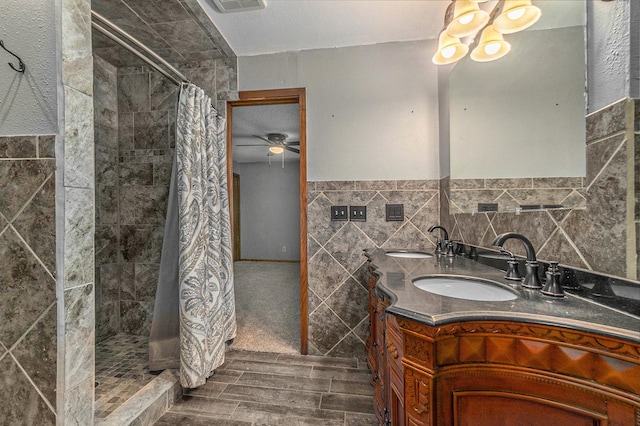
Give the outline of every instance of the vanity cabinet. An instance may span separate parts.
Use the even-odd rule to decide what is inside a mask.
[[[616,338],[601,334],[548,325],[510,321],[463,321],[434,326],[426,324],[408,315],[397,315],[385,310],[392,304],[389,296],[375,285],[378,275],[370,271],[371,338],[367,345],[375,390],[375,409],[380,425],[475,425],[640,425],[640,343]]]

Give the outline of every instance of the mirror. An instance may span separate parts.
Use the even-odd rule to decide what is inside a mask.
[[[586,111],[585,38],[586,5],[584,0],[534,1],[542,11],[541,20],[525,31],[504,36],[512,47],[511,52],[501,59],[484,63],[474,62],[468,55],[456,64],[450,75],[450,162],[451,194],[450,213],[472,213],[495,207],[499,211],[542,208],[584,208],[585,200],[582,195],[585,172],[585,115]]]

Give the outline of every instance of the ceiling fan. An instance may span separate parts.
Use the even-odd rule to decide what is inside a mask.
[[[286,141],[287,135],[283,133],[268,133],[265,137],[257,135],[253,135],[253,136],[266,142],[266,144],[261,144],[257,145],[253,144],[249,145],[236,145],[239,146],[254,146],[258,147],[269,146],[269,155],[274,154],[281,154],[285,150],[299,154],[299,149],[293,146],[299,146],[300,141]]]

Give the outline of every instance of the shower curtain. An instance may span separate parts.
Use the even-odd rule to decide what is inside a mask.
[[[181,86],[176,123],[176,152],[170,186],[169,201],[153,321],[151,329],[149,352],[149,363],[151,371],[179,367],[181,385],[185,388],[193,388],[204,384],[213,371],[224,362],[226,342],[235,337],[236,327],[228,188],[227,184],[226,121],[214,109],[210,98],[199,87],[190,84]]]

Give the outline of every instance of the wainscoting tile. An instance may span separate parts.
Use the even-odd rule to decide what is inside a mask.
[[[308,279],[309,287],[318,296],[323,299],[329,296],[349,275],[347,271],[326,251],[321,250],[309,260],[309,275]]]
[[[586,134],[587,142],[590,142],[594,140],[625,129],[626,121],[626,106],[627,100],[623,99],[586,116]]]
[[[18,367],[11,356],[5,356],[0,362],[0,382],[4,385],[0,387],[0,398],[3,402],[0,405],[0,417],[5,424],[10,425],[30,424],[39,425],[56,425],[56,418],[54,412],[50,409]]]
[[[55,180],[52,173],[50,176],[31,201],[24,209],[20,215],[14,220],[13,225],[18,232],[43,263],[51,274],[55,275],[56,266],[55,257]]]
[[[15,159],[24,158],[37,158],[37,136],[14,136],[12,137],[4,137],[0,138],[0,158],[11,158]]]
[[[54,170],[55,164],[55,160],[17,160],[15,161],[4,161],[0,162],[0,211],[6,218],[11,220],[45,181],[50,177]]]
[[[326,305],[322,304],[309,316],[309,334],[314,344],[322,353],[326,353],[336,345],[350,330]]]
[[[352,222],[348,222],[345,226],[341,228],[325,246],[325,250],[332,254],[333,258],[337,260],[342,265],[346,271],[356,271],[366,260],[362,251],[366,248],[372,248],[376,245]]]
[[[323,195],[319,195],[308,207],[307,214],[309,218],[308,227],[308,232],[319,244],[323,245],[341,228],[347,223],[344,221],[330,221],[330,208],[333,204]]]
[[[327,356],[336,357],[356,357],[361,363],[366,363],[367,355],[364,348],[362,340],[357,337],[355,333],[351,332],[344,337],[336,346],[327,353]]]
[[[551,218],[546,211],[536,211],[534,212],[527,212],[517,215],[510,213],[497,213],[491,223],[494,230],[498,234],[515,230],[527,229],[526,237],[530,240],[533,245],[534,249],[538,250],[544,243],[548,237],[556,228],[555,222]],[[520,241],[512,240],[508,240],[503,247],[508,250],[516,254],[525,255],[524,246]]]
[[[354,328],[363,319],[368,316],[368,299],[366,290],[352,278],[348,278],[325,302],[350,328]]]
[[[9,349],[18,339],[55,300],[55,281],[38,262],[12,229],[9,229],[0,236],[0,281],[2,297],[0,299],[0,310],[3,314],[3,319],[0,323],[0,340]]]
[[[13,355],[17,360],[37,387],[48,401],[51,406],[55,407],[56,403],[56,369],[51,367],[56,364],[57,355],[56,310],[55,302],[48,307],[47,312],[12,351]]]

